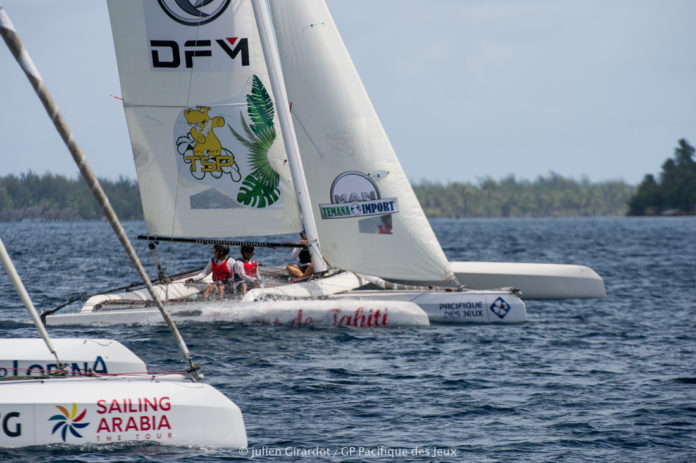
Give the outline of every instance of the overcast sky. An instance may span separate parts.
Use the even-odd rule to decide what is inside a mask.
[[[511,174],[528,181],[553,172],[579,179],[586,175],[591,181],[622,180],[636,185],[646,173],[659,173],[662,162],[671,155],[680,137],[696,145],[696,0],[326,0],[405,171],[412,181],[475,181],[486,176],[499,179]],[[114,96],[121,95],[106,5],[104,0],[0,0],[98,176],[116,179],[121,175],[136,178],[122,105]],[[77,170],[29,84],[2,41],[0,48],[0,137],[0,176],[31,171],[58,173],[75,177]]]

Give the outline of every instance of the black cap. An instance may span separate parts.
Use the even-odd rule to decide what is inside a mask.
[[[224,255],[228,255],[229,251],[229,247],[227,245],[221,244],[216,244],[212,247],[214,247],[214,249],[220,252]]]

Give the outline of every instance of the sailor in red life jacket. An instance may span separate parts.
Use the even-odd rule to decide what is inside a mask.
[[[229,287],[232,292],[233,288],[232,286],[235,267],[235,260],[228,257],[229,247],[223,244],[215,244],[213,248],[214,257],[208,263],[205,269],[193,277],[186,280],[187,283],[201,280],[211,273],[213,274],[213,283],[209,284],[201,296],[207,299],[217,287],[221,299],[225,296],[225,288]]]
[[[248,289],[262,286],[258,271],[258,262],[250,260],[254,253],[254,246],[244,245],[241,248],[241,258],[236,261],[234,277],[235,281],[235,287],[239,288],[240,294],[245,295]]]

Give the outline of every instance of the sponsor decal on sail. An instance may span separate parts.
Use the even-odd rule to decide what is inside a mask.
[[[194,1],[186,0],[158,0],[158,4],[167,15],[176,22],[189,26],[196,26],[206,24],[213,21],[224,12],[232,0],[198,0]]]
[[[254,28],[249,9],[229,8],[231,0],[159,0],[144,2],[147,38],[151,70],[163,72],[217,71],[240,69],[251,65],[249,43],[249,37]],[[228,11],[234,11],[233,15],[223,15]]]
[[[379,189],[374,181],[367,175],[354,171],[349,171],[341,174],[334,179],[330,191],[331,203],[319,205],[322,219],[336,219],[372,216],[399,213],[397,198],[382,198]]]
[[[177,162],[180,175],[187,180],[200,182],[212,187],[224,194],[239,207],[265,208],[278,203],[282,195],[279,187],[280,177],[271,165],[268,156],[276,138],[273,102],[259,77],[253,74],[247,92],[236,100],[213,106],[197,106],[187,108],[181,111],[174,126],[174,134]],[[239,111],[240,107],[246,109],[246,117]]]

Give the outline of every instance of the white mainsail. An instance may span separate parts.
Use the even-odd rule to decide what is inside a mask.
[[[210,237],[246,236],[296,232],[302,229],[281,135],[269,86],[268,76],[250,0],[219,0],[188,8],[186,2],[173,1],[109,0],[108,3],[125,108],[148,233],[154,235]]]
[[[296,132],[306,173],[324,257],[332,266],[391,279],[434,282],[445,280],[451,275],[446,258],[398,160],[327,8],[323,0],[269,0]]]

